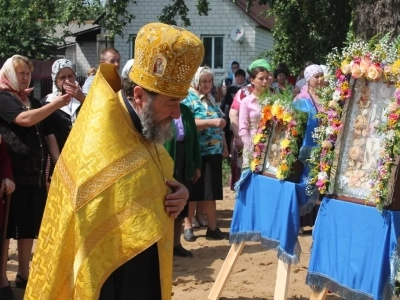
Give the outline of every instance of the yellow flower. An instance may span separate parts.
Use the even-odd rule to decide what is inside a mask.
[[[290,141],[286,138],[282,140],[280,145],[281,145],[282,148],[288,148],[290,144]]]
[[[394,75],[399,75],[400,73],[400,60],[396,60],[391,67],[391,70]]]
[[[280,169],[283,173],[284,172],[289,170],[288,164],[287,166],[286,161],[283,161],[280,165]]]
[[[258,144],[263,136],[262,134],[258,133],[257,133],[254,138],[253,140],[254,144]]]
[[[279,117],[282,113],[283,109],[281,105],[277,104],[274,104],[271,109],[271,114],[276,117],[279,118]]]
[[[283,113],[283,118],[282,118],[284,122],[290,122],[292,119],[292,117],[290,113],[286,112]]]
[[[276,178],[279,180],[284,180],[285,178],[285,176],[278,170],[276,174]]]
[[[282,173],[280,169],[278,169],[276,173],[276,178],[280,180],[286,179],[285,178]]]
[[[341,64],[340,70],[341,68],[342,73],[346,75],[351,73],[351,67],[348,61],[346,60],[344,60]]]
[[[258,165],[257,160],[253,160],[251,163],[251,170],[254,171]]]

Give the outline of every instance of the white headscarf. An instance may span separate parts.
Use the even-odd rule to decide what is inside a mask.
[[[62,69],[66,68],[70,68],[74,73],[76,78],[76,69],[75,64],[70,61],[66,59],[59,59],[54,62],[52,66],[52,70],[51,75],[53,83],[52,90],[52,94],[48,95],[46,99],[48,103],[52,102],[57,95],[61,94],[61,90],[57,87],[56,82],[58,74]],[[69,104],[60,108],[60,110],[67,113],[71,118],[73,124],[76,118],[77,110],[81,104],[76,98],[72,98]]]
[[[199,90],[201,75],[205,73],[214,75],[213,74],[212,70],[208,67],[199,67],[195,74],[194,78],[192,79],[191,86],[188,91],[191,91],[198,95],[203,105],[206,109],[207,111],[208,107],[208,102],[209,102],[215,107],[219,107],[216,103],[215,99],[214,98],[211,94],[212,93],[205,94],[201,94]],[[224,114],[220,108],[219,111],[222,117]]]
[[[319,73],[323,73],[323,69],[318,65],[314,64],[307,67],[306,68],[304,72],[304,77],[307,83],[308,83],[311,78],[315,75]]]
[[[133,65],[134,61],[134,59],[129,59],[131,60],[128,60],[123,68],[122,72],[121,73],[121,77],[123,78],[127,78],[129,77],[129,73]]]

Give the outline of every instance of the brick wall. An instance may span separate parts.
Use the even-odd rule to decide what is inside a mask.
[[[220,35],[224,36],[224,69],[217,73],[215,78],[227,74],[231,60],[238,60],[244,70],[254,59],[254,58],[267,48],[272,50],[273,44],[273,40],[271,32],[262,28],[258,28],[257,23],[235,4],[230,0],[209,0],[211,9],[208,16],[198,16],[196,12],[195,1],[187,1],[189,11],[188,16],[191,20],[192,26],[186,28],[199,36],[204,35]],[[131,44],[128,40],[131,34],[136,34],[139,29],[144,25],[151,22],[157,22],[157,16],[160,15],[163,7],[172,2],[165,0],[137,0],[137,5],[130,2],[128,9],[137,17],[125,29],[124,36],[116,36],[114,42],[115,47],[121,54],[121,68],[125,65],[126,61],[131,58]],[[230,33],[233,27],[238,24],[244,27],[244,35],[241,43],[233,42],[230,38]]]
[[[77,70],[78,76],[86,76],[87,71],[91,68],[93,67],[97,68],[97,47],[96,42],[92,41],[90,42],[80,42],[76,44],[76,60],[75,62]]]

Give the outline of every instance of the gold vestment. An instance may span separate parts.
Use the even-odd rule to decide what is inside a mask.
[[[162,146],[147,142],[135,128],[123,100],[116,93],[120,87],[120,79],[113,65],[101,64],[92,87],[84,103],[57,164],[53,176],[24,299],[35,300],[81,300],[98,299],[102,285],[114,270],[156,242],[159,256],[162,300],[171,299],[172,283],[172,271],[173,221],[164,210],[163,202],[166,194],[166,187],[163,179],[162,170],[167,179],[172,180],[173,161]]]

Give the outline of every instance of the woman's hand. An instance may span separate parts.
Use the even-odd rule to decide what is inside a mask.
[[[227,158],[229,156],[229,152],[227,148],[225,146],[223,149],[223,154],[222,152],[223,158]]]
[[[52,104],[58,108],[60,108],[64,106],[69,105],[72,98],[69,94],[62,95],[60,94],[56,96],[51,103]]]
[[[198,181],[198,180],[201,176],[201,170],[199,169],[195,169],[195,173],[191,181],[193,182],[191,183],[194,183]]]
[[[4,179],[3,179],[0,190],[1,196],[4,192],[8,195],[9,195],[14,192],[15,188],[15,183],[10,179],[6,178]]]
[[[172,189],[172,193],[168,194],[165,198],[164,203],[165,211],[169,213],[169,217],[176,218],[184,208],[187,202],[188,196],[189,198],[189,193],[185,186],[182,184],[176,181],[166,181],[166,185],[170,188]]]
[[[214,118],[216,119],[212,119],[213,123],[213,126],[218,127],[222,129],[226,126],[226,121],[224,119],[220,118]]]
[[[81,102],[83,102],[85,98],[85,96],[79,86],[79,83],[75,82],[77,83],[70,82],[69,80],[66,80],[63,85],[64,88],[67,94]]]

